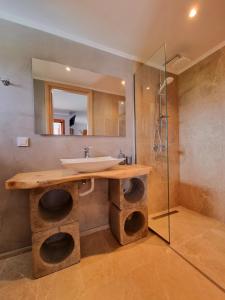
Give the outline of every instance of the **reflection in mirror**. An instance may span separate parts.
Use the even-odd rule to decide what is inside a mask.
[[[65,66],[57,63],[45,61],[37,59],[32,59],[32,67],[34,91],[35,125],[36,133],[40,134],[57,135],[75,135],[84,136],[88,135],[117,136],[126,136],[126,116],[125,81],[120,78],[94,73],[90,71]]]
[[[66,134],[67,135],[71,134],[80,135],[84,135],[85,131],[87,134],[87,126],[88,122],[87,117],[87,113],[86,113],[88,105],[88,95],[83,94],[83,95],[76,92],[71,92],[63,90],[55,89],[53,87],[52,92],[53,119],[53,134],[58,135]],[[75,121],[77,126],[74,128]]]

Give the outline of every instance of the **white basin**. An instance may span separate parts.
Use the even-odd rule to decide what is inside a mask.
[[[61,163],[64,168],[68,168],[78,172],[94,172],[106,170],[118,164],[124,160],[123,158],[114,158],[110,156],[105,156],[103,157],[98,157],[71,159],[60,159]]]

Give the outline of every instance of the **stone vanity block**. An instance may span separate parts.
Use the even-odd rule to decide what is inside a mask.
[[[33,269],[33,277],[38,278],[57,271],[72,265],[80,261],[80,243],[79,222],[73,222],[73,223],[62,226],[44,231],[35,233],[32,236],[32,247]]]
[[[147,205],[141,205],[138,207],[129,208],[121,210],[111,202],[110,211],[110,222],[111,230],[114,235],[121,245],[124,245],[133,242],[146,236],[148,232],[148,210]]]
[[[34,189],[30,191],[30,210],[31,228],[32,232],[37,232],[60,226],[64,224],[68,224],[78,220],[78,184],[73,182],[69,182],[48,187]]]
[[[147,182],[148,177],[146,176],[137,176],[139,177],[135,177],[124,179],[111,179],[109,183],[109,195],[111,202],[113,202],[118,208],[122,209],[127,208],[131,208],[136,206],[145,205],[147,201]]]

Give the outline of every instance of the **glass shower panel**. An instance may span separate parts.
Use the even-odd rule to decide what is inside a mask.
[[[135,101],[136,135],[136,162],[139,164],[144,164],[152,167],[152,171],[149,180],[149,197],[148,201],[149,219],[149,227],[164,239],[169,242],[170,238],[169,207],[169,177],[168,154],[168,124],[167,101],[167,83],[169,83],[169,78],[166,77],[166,64],[165,45],[159,48],[150,59],[144,64],[139,67],[135,74]]]

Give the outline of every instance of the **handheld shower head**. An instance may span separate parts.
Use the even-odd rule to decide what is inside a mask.
[[[167,85],[171,84],[174,80],[174,77],[167,77],[166,80]]]
[[[169,76],[169,77],[166,78],[160,87],[158,94],[161,94],[164,89],[166,86],[167,85],[171,84],[174,80],[174,78]]]

